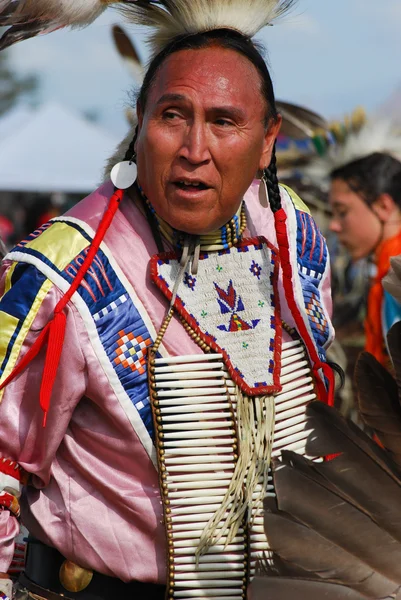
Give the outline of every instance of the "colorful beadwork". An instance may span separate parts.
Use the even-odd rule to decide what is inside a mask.
[[[204,343],[223,355],[231,376],[247,395],[271,393],[280,389],[278,374],[280,369],[281,320],[277,289],[278,261],[275,250],[262,236],[249,240],[244,240],[232,249],[200,254],[196,285],[197,294],[193,294],[185,276],[179,286],[174,307],[186,323]],[[180,270],[179,258],[174,252],[151,258],[151,277],[169,300]],[[260,267],[261,277],[254,276],[255,265]]]
[[[117,342],[117,347],[115,351],[116,357],[114,360],[115,364],[120,364],[125,368],[129,368],[133,371],[137,371],[141,374],[144,374],[146,370],[146,361],[147,349],[151,344],[152,342],[150,338],[144,338],[141,336],[135,337],[132,333],[122,330],[118,332],[120,337]]]

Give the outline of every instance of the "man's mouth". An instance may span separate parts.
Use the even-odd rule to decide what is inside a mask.
[[[182,190],[189,191],[201,191],[209,189],[210,186],[199,180],[179,179],[172,183],[177,187]]]

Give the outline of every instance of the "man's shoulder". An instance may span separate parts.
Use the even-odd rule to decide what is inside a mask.
[[[91,241],[104,212],[110,192],[111,183],[106,183],[85,198],[65,214],[44,224],[30,234],[13,248],[8,256],[12,261],[27,262],[47,271],[50,269],[57,273],[63,272],[68,265],[88,247]]]

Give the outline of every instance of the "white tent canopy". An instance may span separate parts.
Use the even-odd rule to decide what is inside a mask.
[[[61,192],[66,193],[83,193],[90,192],[98,186],[102,178],[102,170],[107,159],[112,153],[120,140],[115,138],[96,124],[90,122],[59,105],[51,103],[43,106],[32,113],[29,119],[23,118],[11,134],[9,130],[10,117],[6,116],[2,119],[8,119],[2,133],[2,122],[0,118],[0,191],[40,192],[45,193]]]

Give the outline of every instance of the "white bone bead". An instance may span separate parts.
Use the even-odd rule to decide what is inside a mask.
[[[165,457],[165,463],[169,471],[171,465],[190,464],[200,464],[207,463],[211,466],[216,462],[221,462],[229,460],[230,457],[227,457],[227,455],[219,455],[213,454],[215,455],[184,456],[186,457]]]
[[[237,562],[239,560],[243,560],[242,554],[237,553],[237,554],[225,552],[224,554],[215,554],[209,553],[202,555],[199,559],[199,564],[221,564],[233,562]],[[196,560],[195,556],[180,556],[176,558],[176,564],[183,565],[196,565]]]
[[[296,346],[300,346],[301,344],[302,343],[298,340],[290,340],[292,341],[283,342],[282,347],[282,352],[286,352],[287,350],[292,348]]]
[[[224,375],[221,370],[215,371],[206,370],[204,371],[195,372],[189,371],[191,372],[168,373],[163,373],[161,374],[156,371],[155,374],[155,378],[156,382],[168,382],[177,380],[180,381],[183,379],[187,379],[189,380],[194,379],[197,381],[211,377],[211,378],[215,378],[224,379]]]
[[[303,404],[299,406],[292,409],[284,410],[278,414],[276,412],[276,424],[277,424],[284,420],[300,415],[304,417],[305,419],[305,414],[306,406]]]
[[[174,541],[174,545],[173,546],[174,550],[180,548],[186,548],[192,551],[192,550],[197,548],[199,544],[199,540],[190,539],[187,539],[179,541]],[[243,540],[242,536],[236,536],[232,541],[232,543],[239,543]],[[224,544],[227,540],[227,536],[220,538],[219,543]]]
[[[299,390],[300,389],[304,386],[308,384],[311,384],[312,380],[312,377],[308,377],[298,378],[288,383],[283,387],[283,391],[279,394],[281,394],[284,392],[288,392],[295,389]],[[313,387],[313,384],[310,386]]]
[[[193,444],[189,447],[188,444],[189,442],[185,440],[179,440],[175,441],[164,441],[164,447],[167,453],[167,448],[176,449],[182,449],[183,453],[187,448],[193,448]],[[228,438],[216,438],[214,436],[212,442],[215,447],[216,445],[223,446],[227,446],[229,445],[232,449],[232,441]],[[210,439],[199,439],[196,443],[197,446],[204,446],[208,447],[210,443]]]
[[[156,366],[157,365],[173,365],[183,363],[194,363],[207,362],[215,360],[221,360],[224,356],[221,354],[195,354],[193,355],[186,355],[182,356],[170,357],[156,358],[154,362]]]
[[[208,454],[212,455],[219,454],[225,454],[232,453],[233,451],[232,445],[227,447],[222,446],[220,447],[213,447],[211,446],[195,448],[197,447],[187,447],[183,453],[182,449],[168,448],[165,449],[165,457],[171,457],[176,455],[178,456],[182,456],[182,454],[193,455],[204,455]]]
[[[186,587],[197,588],[201,586],[206,588],[216,586],[228,587],[233,586],[242,586],[242,579],[236,580],[234,579],[230,580],[228,575],[227,579],[223,579],[219,580],[219,579],[214,580],[212,579],[208,580],[206,579],[201,581],[194,580],[192,575],[192,580],[188,580],[184,582],[180,581],[176,581],[175,583],[177,587]]]
[[[282,351],[282,357],[283,359],[287,359],[290,357],[297,356],[300,352],[305,353],[303,348],[298,344],[299,345],[295,345],[291,348],[287,348]]]
[[[208,580],[224,578],[225,579],[231,579],[237,577],[243,577],[244,573],[244,569],[241,571],[216,571],[211,573],[197,572],[195,581],[198,580],[201,584]],[[179,581],[194,581],[194,573],[185,573],[176,572],[174,575],[174,579],[177,585]],[[235,580],[230,583],[230,585],[235,584]]]
[[[216,545],[211,547],[209,551],[213,553],[214,552],[225,552],[226,550],[229,552],[239,551],[243,551],[245,549],[245,545],[243,544],[230,544],[226,547],[223,545]],[[188,549],[176,548],[178,549],[174,549],[174,554],[181,555],[188,553]]]
[[[168,382],[168,386],[172,388],[200,388],[216,386],[225,386],[226,384],[224,379],[218,378],[213,379],[209,379],[201,380],[203,379],[193,380],[182,380],[176,379]],[[166,381],[158,381],[156,380],[155,384],[157,389],[166,387]],[[176,392],[173,389],[172,392]]]
[[[294,363],[289,363],[288,365],[282,366],[281,372],[281,376],[285,376],[289,374],[299,370],[300,369],[308,366],[308,364],[307,360],[299,360],[301,361],[297,361]]]
[[[187,430],[192,429],[196,430],[209,429],[216,429],[223,426],[232,427],[234,424],[233,420],[226,419],[221,421],[201,421],[193,423],[185,423],[185,429]],[[167,423],[162,426],[167,435],[167,433],[172,430],[177,430],[177,424],[167,424]],[[181,419],[178,416],[176,419],[177,422],[181,421],[185,421],[185,419]]]
[[[204,363],[200,364],[194,363],[191,364],[189,363],[181,365],[172,365],[164,367],[158,366],[155,367],[155,374],[162,373],[167,373],[189,371],[193,372],[196,371],[203,371],[205,368],[210,369],[217,369],[223,373],[226,373],[223,362],[211,362],[206,365]]]
[[[305,394],[309,393],[312,388],[312,386],[303,386],[301,388],[278,394],[275,399],[275,403],[277,404],[282,402],[288,400],[292,399],[296,397],[298,398],[304,394]]]
[[[304,413],[297,416],[290,418],[287,419],[283,421],[276,423],[275,432],[275,438],[277,434],[276,432],[278,432],[284,429],[285,430],[290,427],[297,424],[302,423],[305,425],[305,415]]]
[[[204,490],[200,489],[197,490],[186,490],[185,495],[185,499],[181,498],[183,497],[182,491],[178,492],[170,492],[169,497],[172,505],[176,498],[179,498],[183,504],[184,501],[188,502],[190,498],[203,497]],[[216,496],[219,501],[223,499],[222,493],[226,488],[221,488],[212,489],[208,488],[206,493],[210,496]]]
[[[276,405],[276,415],[279,413],[298,406],[302,406],[304,407],[306,403],[316,398],[316,393],[311,393],[306,396],[302,398],[296,398],[289,401],[284,401],[283,403]]]
[[[196,569],[196,572],[200,571],[211,570],[209,571],[219,570],[224,567],[226,569],[233,571],[244,569],[244,562],[227,562],[225,565],[222,561],[218,563],[200,563]],[[193,563],[179,565],[179,572],[193,571],[194,569],[193,564],[195,564],[195,560]]]
[[[279,439],[276,438],[274,445],[274,450],[281,446],[281,448],[287,444],[291,444],[302,439],[306,441],[311,430],[305,432],[304,427],[299,431],[295,431],[290,435],[285,435],[285,432],[279,432],[284,434],[284,436]],[[297,428],[291,428],[295,430]]]
[[[188,473],[183,475],[174,475],[174,481],[179,482],[187,482],[198,481],[202,479],[217,480],[221,481],[225,479],[230,480],[232,476],[231,473],[223,474],[225,473],[210,473],[205,475]]]
[[[171,397],[176,398],[187,396],[200,396],[218,394],[225,393],[222,388],[214,387],[207,387],[207,389],[191,388],[184,389],[180,390],[179,389],[159,391],[157,392],[156,397],[159,398]],[[218,380],[215,380],[214,383],[218,384]]]
[[[168,432],[164,434],[164,439],[168,440],[178,439],[182,438],[183,439],[190,439],[203,438],[210,437],[210,433],[207,431],[200,430],[194,431]],[[233,435],[235,433],[233,429],[229,429],[225,430],[214,430],[212,434],[217,436],[221,435],[225,435],[229,434]],[[224,423],[219,424],[224,426]]]
[[[224,495],[220,489],[220,495],[213,495],[209,496],[209,490],[204,490],[205,495],[197,494],[199,495],[192,495],[185,498],[176,499],[172,498],[170,500],[170,506],[175,512],[176,515],[179,512],[175,511],[175,507],[191,506],[192,507],[197,506],[200,504],[213,504],[218,502],[220,503],[223,501]]]
[[[291,437],[294,434],[301,432],[303,433],[305,438],[308,435],[305,430],[305,426],[306,426],[304,422],[302,422],[297,424],[279,431],[275,433],[274,440],[274,441],[279,443],[280,440],[285,439],[289,436]]]
[[[228,593],[224,595],[224,591],[219,589],[213,590],[204,590],[200,589],[191,591],[192,590],[180,591],[174,591],[173,598],[182,598],[187,597],[193,600],[203,600],[206,598],[224,598],[224,600],[237,600],[242,598],[242,594],[239,594],[237,588],[224,590]]]
[[[160,407],[173,406],[180,406],[193,405],[212,402],[220,403],[226,401],[228,402],[230,400],[230,396],[224,391],[226,390],[221,389],[219,394],[213,395],[209,395],[193,397],[187,397],[168,399],[164,398],[158,399]]]
[[[305,353],[302,351],[296,350],[297,353],[286,358],[282,358],[282,366],[286,366],[292,363],[297,363],[298,365],[298,361],[301,361],[303,357],[304,359]]]
[[[170,422],[172,421],[177,422],[190,421],[194,421],[194,415],[190,413],[182,413],[178,407],[175,415],[167,415],[163,414],[162,418],[164,423]],[[227,411],[219,413],[211,412],[203,412],[200,418],[202,419],[209,420],[214,419],[212,420],[227,418],[232,418],[232,413]],[[233,423],[233,421],[230,422]],[[166,427],[166,425],[163,426]]]
[[[176,404],[171,408],[163,407],[163,418],[170,414],[176,414],[176,411],[192,413],[205,411],[210,410],[228,410],[229,406],[228,402],[218,402],[214,403],[196,404],[186,405],[178,408]]]
[[[191,466],[191,472],[198,472],[217,471],[232,470],[234,467],[234,462],[219,463],[215,462],[211,462],[206,464],[197,464]],[[188,472],[188,466],[184,465],[169,465],[167,469],[168,473],[173,473]]]
[[[194,525],[193,529],[187,530],[181,530],[177,531],[178,527],[182,526],[177,526],[173,532],[172,530],[172,539],[177,540],[181,539],[185,540],[193,538],[197,536],[199,538],[203,531]],[[238,534],[242,535],[244,531],[242,527],[238,530]],[[217,533],[221,532],[221,528],[215,531]]]
[[[194,507],[196,504],[196,510],[199,514],[208,512],[209,513],[216,510],[220,507],[220,503],[208,504],[203,506],[195,503],[194,501]],[[187,515],[193,513],[193,506],[187,506],[183,507],[174,507],[174,511],[172,511],[171,515],[172,517],[180,515]],[[213,498],[214,502],[217,499]]]
[[[287,375],[280,377],[280,381],[281,385],[284,385],[300,377],[306,376],[310,374],[310,370],[309,368],[306,368],[291,372]]]

